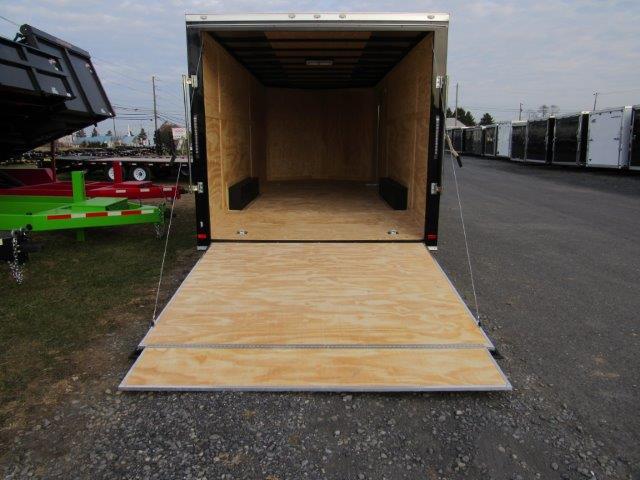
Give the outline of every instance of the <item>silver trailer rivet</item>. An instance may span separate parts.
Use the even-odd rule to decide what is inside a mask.
[[[433,19],[436,17],[433,15],[428,15],[427,18],[429,19]]]
[[[314,18],[317,19],[321,18],[321,15],[319,14],[314,14]]]
[[[387,232],[390,235],[398,235],[398,231],[396,229],[392,229]]]
[[[287,16],[291,19],[292,19],[296,17],[296,15],[292,13],[291,13]]]
[[[343,14],[339,14],[339,18],[344,19],[346,18],[346,14],[342,13]]]
[[[241,236],[245,236],[249,233],[245,230],[239,230],[238,229],[237,234]]]
[[[206,20],[207,18],[207,16],[205,15],[201,15],[200,18],[202,20]]]

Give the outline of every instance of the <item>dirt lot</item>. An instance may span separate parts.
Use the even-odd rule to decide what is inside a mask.
[[[28,284],[18,288],[3,277],[2,326],[2,465],[5,478],[260,478],[273,480],[295,478],[430,478],[556,479],[640,478],[640,384],[638,279],[640,275],[640,176],[546,168],[469,158],[458,172],[483,324],[504,358],[498,360],[516,389],[510,393],[476,394],[267,394],[263,393],[119,394],[115,388],[132,361],[129,355],[149,325],[161,246],[144,227],[92,235],[82,246],[66,233],[46,237],[47,250],[32,259]],[[469,304],[473,305],[451,168],[448,162],[441,216],[441,245],[437,257]],[[191,198],[180,202],[162,301],[166,301],[198,256],[192,246]]]

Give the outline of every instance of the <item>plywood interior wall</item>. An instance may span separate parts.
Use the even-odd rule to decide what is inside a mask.
[[[375,178],[374,152],[376,115],[375,95],[372,88],[315,90],[267,88],[266,130],[267,136],[267,180],[287,180],[320,179],[370,181]]]
[[[376,90],[381,109],[377,156],[380,176],[388,176],[408,187],[408,208],[417,220],[424,221],[426,205],[427,171],[427,151],[429,139],[430,101],[432,66],[432,36],[429,34],[377,85]]]
[[[265,88],[243,67],[211,37],[204,36],[202,65],[207,146],[208,178],[211,218],[214,225],[218,213],[228,210],[228,187],[249,176],[264,176],[264,124]]]

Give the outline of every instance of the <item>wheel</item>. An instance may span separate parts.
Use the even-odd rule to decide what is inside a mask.
[[[115,179],[114,170],[113,166],[108,166],[110,167],[105,167],[104,172],[104,174],[107,179],[107,180],[114,181]],[[127,176],[127,172],[124,166],[121,166],[124,180]]]
[[[136,181],[145,181],[150,179],[150,172],[148,168],[144,166],[136,166],[131,169],[131,178]]]
[[[180,176],[184,178],[188,178],[189,176],[189,166],[186,164],[181,164],[179,168],[180,172]]]

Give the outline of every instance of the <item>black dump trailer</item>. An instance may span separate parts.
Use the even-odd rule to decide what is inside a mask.
[[[553,139],[552,156],[551,163],[563,165],[585,165],[587,148],[588,134],[589,116],[588,112],[584,112],[556,117]]]
[[[555,119],[551,117],[546,119],[534,120],[528,121],[527,130],[526,149],[525,160],[529,162],[546,163],[550,163],[552,152],[553,141],[552,143]]]
[[[488,157],[495,157],[497,153],[497,146],[498,126],[494,124],[495,125],[488,125],[483,128],[483,148],[482,155]]]
[[[632,115],[632,128],[630,142],[629,169],[640,170],[640,105],[633,106]]]
[[[91,125],[114,116],[114,112],[92,64],[89,53],[27,24],[21,26],[15,41],[0,37],[0,107],[2,111],[0,118],[0,160],[6,160],[20,155],[32,149]]]
[[[0,162],[18,157],[32,149],[114,116],[114,112],[91,62],[90,55],[81,49],[28,25],[22,25],[15,41],[0,37]],[[12,274],[18,283],[22,281],[22,264],[28,259],[28,253],[37,250],[28,243],[28,232],[24,230],[0,231],[0,261],[8,263]],[[0,177],[0,184],[6,184],[6,178]]]
[[[518,161],[524,161],[526,157],[527,137],[527,121],[515,121],[512,123],[511,146],[511,160]]]

